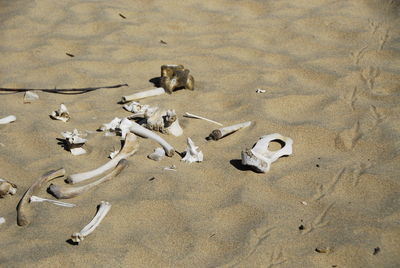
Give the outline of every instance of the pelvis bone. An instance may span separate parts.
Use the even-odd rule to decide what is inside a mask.
[[[184,89],[194,90],[194,80],[193,76],[188,73],[191,72],[187,69],[185,69],[183,65],[161,65],[161,85],[167,93],[171,94],[175,89],[180,88],[186,88]]]
[[[287,156],[292,154],[292,147],[293,141],[291,138],[285,137],[278,133],[262,136],[253,147],[252,149],[247,149],[241,152],[242,164],[245,165],[251,166],[255,171],[264,173],[270,170],[270,165],[274,162],[279,158],[283,156]],[[270,151],[268,148],[270,141],[280,141],[284,143],[283,147],[276,151]]]

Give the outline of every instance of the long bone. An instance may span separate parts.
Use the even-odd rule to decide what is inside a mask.
[[[158,88],[151,89],[149,90],[143,91],[122,97],[122,103],[126,103],[127,102],[141,99],[154,96],[161,95],[165,93],[165,92],[164,88],[160,87]]]
[[[121,159],[113,171],[101,178],[91,183],[81,186],[71,186],[59,185],[51,184],[48,189],[48,190],[52,195],[58,199],[67,199],[72,198],[88,191],[98,185],[102,183],[110,180],[118,175],[122,172],[122,170],[128,166],[128,161],[125,159]]]
[[[214,130],[212,132],[207,139],[218,140],[226,136],[239,130],[243,128],[245,128],[251,125],[251,121],[246,121],[248,122],[245,122],[229,126]]]
[[[74,242],[79,244],[82,241],[97,228],[103,219],[107,214],[109,211],[111,207],[110,203],[105,201],[101,201],[101,202],[98,209],[96,214],[89,224],[86,225],[81,231],[77,233],[73,233],[71,236],[71,240]]]
[[[17,191],[17,186],[14,184],[10,182],[3,179],[0,179],[0,198],[1,198],[9,194],[12,195],[14,195]]]
[[[0,124],[7,124],[15,121],[16,119],[17,118],[13,115],[9,115],[9,116],[2,118],[0,118]]]
[[[43,198],[36,196],[31,196],[30,201],[30,203],[37,202],[46,202],[54,204],[59,206],[68,207],[73,207],[77,206],[75,204],[67,203],[55,200]]]
[[[64,176],[66,171],[62,168],[61,168],[57,170],[52,170],[48,172],[41,176],[38,180],[33,183],[30,187],[24,194],[17,206],[17,223],[19,226],[23,226],[28,225],[30,221],[29,221],[27,213],[29,211],[27,210],[30,199],[35,192],[40,189],[43,185],[52,180],[58,177]]]
[[[115,157],[105,164],[96,169],[86,172],[70,175],[65,182],[73,184],[81,182],[92,178],[96,176],[100,175],[109,170],[115,168],[121,159],[125,159],[131,156],[138,150],[139,146],[136,135],[132,133],[128,133],[126,136],[124,145],[117,155]]]

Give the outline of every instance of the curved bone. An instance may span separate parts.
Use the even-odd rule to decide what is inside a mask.
[[[63,104],[61,104],[59,109],[57,111],[53,111],[51,115],[49,116],[53,119],[58,120],[65,122],[67,122],[70,118],[70,116],[67,107]]]
[[[10,182],[3,179],[0,179],[0,198],[2,198],[8,194],[13,195],[17,192],[17,186],[14,184]]]
[[[55,200],[54,200],[43,198],[36,196],[31,196],[30,201],[30,203],[39,202],[48,202],[59,206],[68,207],[75,207],[76,205],[74,204],[62,202]]]
[[[159,147],[155,149],[154,152],[147,156],[148,158],[153,160],[155,161],[159,161],[165,156],[165,152],[163,148]]]
[[[26,91],[24,95],[24,103],[29,103],[34,101],[40,98],[39,97],[34,91]]]
[[[125,159],[129,157],[135,153],[139,149],[139,145],[137,141],[136,135],[129,132],[126,136],[125,143],[120,151],[115,157],[105,164],[96,169],[86,172],[70,175],[65,182],[73,184],[87,180],[99,175],[111,169],[115,168],[121,159]]]
[[[82,241],[97,228],[103,219],[107,214],[109,211],[111,207],[110,203],[105,201],[101,201],[97,212],[95,216],[90,223],[83,228],[79,233],[75,233],[71,235],[71,237],[72,241],[79,244]]]
[[[140,92],[131,95],[125,96],[123,96],[121,101],[124,103],[131,101],[137,100],[149,97],[160,95],[165,93],[165,92],[164,88],[160,87],[161,88],[155,88],[153,89]]]
[[[0,124],[7,124],[15,121],[16,119],[17,118],[13,115],[8,116],[3,118],[0,118]]]
[[[292,147],[293,141],[291,138],[285,137],[278,133],[262,136],[253,147],[252,149],[247,149],[241,152],[242,164],[251,166],[254,169],[259,172],[263,172],[264,173],[270,170],[271,164],[279,158],[283,156],[292,154]],[[268,148],[269,143],[275,140],[280,140],[286,144],[279,150],[275,151],[269,151]]]
[[[49,193],[50,193],[55,197],[58,199],[67,199],[72,198],[88,191],[94,187],[102,183],[110,180],[120,174],[122,170],[128,166],[128,161],[125,159],[121,159],[118,163],[114,170],[105,176],[91,183],[81,186],[71,186],[59,185],[51,184],[48,189]]]
[[[194,145],[193,141],[189,138],[187,140],[187,147],[185,151],[186,153],[184,157],[180,160],[189,163],[195,162],[199,162],[203,161],[203,153],[200,151],[198,151],[199,147]]]
[[[218,125],[222,126],[224,125],[220,123],[210,119],[200,116],[196,115],[195,115],[187,112],[183,115],[187,117],[194,118],[204,120],[209,122],[214,123]]]
[[[212,132],[207,139],[219,140],[220,139],[226,136],[239,130],[240,129],[245,128],[251,125],[251,121],[247,121],[247,122],[237,124],[214,130]]]
[[[30,187],[24,194],[17,206],[17,222],[19,226],[24,226],[30,223],[27,213],[28,212],[27,207],[28,204],[32,195],[45,184],[50,181],[58,177],[66,175],[65,174],[65,169],[61,168],[57,170],[52,170],[46,173],[40,177],[37,181],[33,183]]]

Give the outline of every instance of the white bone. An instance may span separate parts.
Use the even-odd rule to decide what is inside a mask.
[[[59,206],[68,207],[73,207],[77,206],[75,204],[67,203],[55,200],[54,200],[43,198],[36,196],[31,196],[30,199],[30,203],[37,202],[48,202]]]
[[[65,182],[73,184],[81,182],[90,179],[116,167],[118,163],[121,159],[125,159],[129,157],[135,153],[138,149],[139,145],[137,141],[136,135],[129,132],[126,136],[125,143],[120,151],[115,157],[105,164],[96,169],[86,172],[70,175]]]
[[[72,241],[79,244],[82,241],[97,228],[103,219],[107,214],[109,211],[111,207],[110,203],[105,201],[101,201],[97,212],[95,216],[88,225],[85,226],[79,233],[75,233],[71,235],[71,237]]]
[[[13,115],[8,116],[3,118],[0,118],[0,124],[7,124],[15,121],[16,119],[17,118]]]
[[[68,148],[72,155],[81,155],[86,153],[86,149],[81,148],[85,143],[88,140],[83,138],[80,136],[85,136],[88,134],[81,133],[76,129],[75,128],[72,132],[66,131],[67,132],[62,132],[61,134],[65,139],[67,144],[66,144]]]
[[[220,123],[210,119],[200,116],[196,115],[186,112],[184,115],[186,117],[194,118],[199,119],[201,119],[209,122],[214,123],[218,125],[222,126],[224,125]]]
[[[165,93],[165,92],[164,88],[160,87],[161,88],[156,88],[149,90],[144,91],[136,93],[131,95],[125,96],[122,97],[122,102],[125,103],[131,101],[142,99],[148,97],[150,97],[160,95]]]
[[[208,139],[218,140],[230,134],[235,132],[240,129],[245,128],[251,125],[251,121],[247,121],[247,122],[237,124],[214,130],[209,136]]]
[[[163,169],[169,171],[176,171],[176,166],[174,165],[172,165],[168,167],[164,167]]]
[[[52,119],[59,120],[64,121],[62,122],[67,122],[70,118],[70,116],[67,107],[63,104],[61,104],[59,110],[55,111],[54,110],[50,116]]]
[[[24,95],[24,103],[29,103],[39,99],[39,96],[33,91],[26,91]]]
[[[115,157],[119,152],[119,150],[115,150],[109,154],[109,158],[111,159],[115,158]]]
[[[180,160],[189,163],[195,162],[199,162],[203,161],[203,154],[200,150],[199,152],[198,149],[199,147],[194,145],[193,141],[189,138],[187,140],[187,147],[185,151],[186,153],[184,157]]]
[[[262,89],[258,89],[257,88],[256,93],[264,93],[267,91]]]
[[[271,164],[279,158],[283,156],[287,156],[292,154],[292,147],[293,141],[291,138],[285,137],[278,133],[262,136],[253,147],[252,149],[247,149],[241,152],[242,164],[251,166],[254,169],[259,172],[263,172],[264,173],[270,170]],[[276,151],[269,151],[268,148],[269,143],[275,140],[279,140],[284,142],[285,144],[282,148]]]
[[[110,123],[106,123],[102,125],[99,129],[100,130],[105,132],[104,136],[113,136],[117,135],[115,133],[120,124],[121,120],[121,118],[115,117]]]
[[[163,159],[161,158],[164,158],[165,154],[165,152],[163,148],[159,147],[155,149],[154,152],[147,156],[150,160],[151,159],[155,161],[159,161]]]
[[[0,217],[0,225],[5,223],[6,221],[4,217]]]
[[[123,108],[126,110],[135,114],[143,114],[151,107],[148,105],[143,105],[138,102],[132,101],[134,102],[132,102],[128,104],[123,105]]]
[[[178,118],[177,118],[175,110],[163,110],[156,107],[156,109],[150,110],[146,110],[144,117],[147,119],[144,125],[147,129],[159,131],[163,133],[171,134],[175,136],[179,136],[183,134],[183,131],[179,124]]]
[[[5,196],[9,194],[12,195],[16,194],[17,190],[17,186],[14,184],[10,182],[3,179],[0,179],[0,198]]]

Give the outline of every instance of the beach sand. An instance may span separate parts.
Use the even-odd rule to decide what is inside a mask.
[[[75,88],[103,86],[127,83],[128,87],[98,90],[79,95],[67,95],[39,92],[40,99],[29,104],[23,104],[23,93],[0,95],[0,118],[13,114],[18,118],[14,123],[0,126],[0,176],[18,185],[18,194],[0,199],[0,216],[7,221],[0,226],[0,267],[347,267],[400,267],[400,28],[400,1],[374,0],[331,1],[327,0],[238,1],[220,0],[153,1],[147,0],[125,1],[15,1],[0,1],[0,88]],[[185,150],[187,136],[204,152],[204,162],[188,164],[180,161],[178,153],[157,163],[146,158],[159,144],[139,137],[140,150],[129,159],[129,167],[114,179],[81,196],[65,201],[77,204],[75,208],[58,207],[47,203],[32,203],[31,225],[19,227],[16,222],[16,206],[23,194],[34,181],[49,170],[64,167],[69,174],[91,170],[108,161],[107,155],[120,145],[120,137],[106,137],[101,133],[89,133],[86,147],[89,153],[74,157],[57,143],[62,131],[93,131],[114,118],[131,115],[118,104],[122,96],[155,87],[149,80],[159,76],[162,64],[183,64],[196,79],[195,91],[182,90],[142,100],[144,104],[157,105],[176,110],[185,133],[179,137],[160,134],[180,152]],[[240,164],[240,152],[252,146],[262,135],[278,133],[293,139],[293,155],[276,160],[268,173],[256,173]],[[96,206],[103,200],[112,203],[111,210],[97,229],[78,246],[68,244],[69,236],[84,227],[96,213]],[[181,117],[186,112],[201,115],[228,125],[248,121],[254,122],[250,127],[217,141],[204,140],[217,125],[205,121]],[[68,107],[72,119],[67,123],[51,120],[48,115],[62,104]],[[44,187],[37,195],[52,199]],[[165,171],[162,167],[176,165],[176,171]],[[256,93],[256,89],[264,89],[266,93]],[[53,183],[63,184],[63,177]]]

